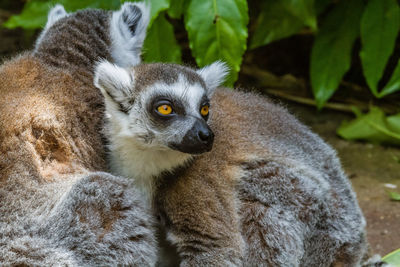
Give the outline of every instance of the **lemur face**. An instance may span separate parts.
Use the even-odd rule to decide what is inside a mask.
[[[179,65],[167,64],[143,64],[128,70],[120,68],[107,62],[103,62],[97,66],[95,83],[101,90],[105,98],[107,112],[111,117],[111,122],[120,129],[120,135],[130,139],[144,148],[149,147],[153,149],[163,150],[170,149],[191,154],[200,154],[211,150],[213,142],[214,135],[207,123],[210,114],[210,98],[214,90],[223,80],[226,74],[226,68],[224,64],[218,62],[197,71]]]
[[[189,82],[185,76],[180,74],[176,82],[169,84],[164,81],[160,81],[150,86],[141,96],[141,105],[146,109],[146,116],[149,122],[148,127],[159,144],[161,143],[166,146],[172,149],[191,154],[198,154],[211,150],[214,138],[214,134],[207,124],[209,113],[210,102],[206,90],[201,83],[197,82],[193,83]]]

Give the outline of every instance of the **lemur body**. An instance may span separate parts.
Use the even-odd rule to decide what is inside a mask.
[[[96,69],[95,84],[104,94],[108,124],[106,127],[110,144],[112,168],[114,172],[132,178],[160,216],[165,226],[168,238],[177,248],[183,266],[341,266],[358,266],[366,252],[365,222],[353,192],[334,150],[292,116],[285,109],[258,95],[220,88],[216,89],[225,77],[226,69],[222,63],[216,63],[197,71],[185,67],[168,64],[147,64],[125,69],[103,61]],[[211,100],[211,109],[209,121],[207,112]]]
[[[135,47],[140,47],[144,39],[148,18],[148,9],[142,4],[126,4],[118,11],[87,10],[67,15],[62,6],[56,6],[50,11],[47,25],[36,43],[34,50],[4,63],[0,69],[0,266],[51,266],[128,265],[154,265],[157,257],[156,240],[152,223],[153,218],[138,192],[124,179],[102,172],[106,170],[104,140],[100,133],[103,123],[103,104],[101,95],[93,85],[94,64],[101,58],[106,58],[124,66],[140,63],[139,51]]]

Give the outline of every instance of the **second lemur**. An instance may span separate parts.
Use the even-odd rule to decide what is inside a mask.
[[[330,266],[335,265],[358,266],[366,252],[365,221],[349,182],[333,149],[280,106],[256,94],[217,88],[223,81],[227,73],[225,65],[218,62],[199,70],[172,64],[145,64],[125,69],[104,61],[96,68],[95,83],[104,95],[108,122],[106,129],[110,143],[111,167],[116,174],[132,178],[157,213],[166,228],[168,240],[176,245],[182,266]]]

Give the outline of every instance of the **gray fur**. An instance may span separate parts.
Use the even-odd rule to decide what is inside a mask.
[[[99,60],[107,59],[120,65],[129,66],[137,65],[140,61],[140,51],[136,47],[141,47],[144,39],[149,18],[149,8],[142,3],[125,3],[119,11],[89,10],[85,10],[79,11],[73,14],[57,17],[55,21],[49,22],[50,26],[46,25],[43,36],[41,35],[36,44],[34,55],[49,64],[56,67],[73,72],[75,78],[81,79],[92,86],[94,67]],[[54,9],[50,11],[49,18],[53,18],[52,14],[58,11],[63,6],[57,5]],[[123,39],[124,45],[116,47],[114,45],[121,43],[121,38]],[[121,28],[125,29],[122,36],[121,36]],[[128,17],[127,22],[121,17]],[[133,27],[136,23],[137,27]],[[133,17],[137,19],[130,19]]]
[[[2,154],[0,158],[0,266],[93,266],[98,265],[117,266],[154,266],[157,256],[157,250],[153,217],[138,191],[125,179],[98,170],[104,170],[104,149],[101,144],[101,135],[93,129],[100,129],[102,108],[100,95],[93,85],[93,69],[98,59],[105,58],[119,62],[111,54],[110,19],[115,13],[98,10],[86,10],[58,17],[56,10],[49,15],[49,23],[38,40],[35,49],[31,54],[21,56],[8,64],[6,68],[29,64],[36,67],[32,72],[41,71],[32,83],[32,94],[46,92],[46,88],[53,88],[55,92],[49,91],[38,100],[38,105],[34,107],[17,102],[31,118],[29,126],[7,128],[7,120],[0,127],[0,149]],[[125,4],[124,7],[134,7],[135,16],[141,11],[148,13],[143,4]],[[9,91],[0,84],[0,92],[11,98],[15,96]],[[15,77],[0,77],[14,86]],[[147,24],[146,17],[139,17],[138,24]],[[136,53],[136,51],[120,50],[121,58],[127,53]],[[23,125],[25,118],[10,118]],[[53,173],[45,173],[42,166],[49,166]],[[42,103],[50,105],[47,110],[40,110]],[[27,69],[26,76],[32,78],[31,69]],[[6,131],[20,131],[14,135],[6,134]],[[89,130],[93,136],[82,135]],[[44,82],[41,77],[51,77]],[[136,38],[133,31],[130,38]],[[129,42],[134,46],[139,45],[134,42]],[[48,94],[53,102],[48,102]],[[137,53],[133,58],[140,58]],[[21,88],[27,84],[22,83]],[[73,127],[80,125],[79,129]],[[77,86],[72,88],[67,85]]]
[[[83,10],[65,17],[55,22],[50,28],[46,30],[46,35],[42,37],[35,50],[34,55],[50,65],[73,72],[76,79],[88,80],[93,74],[93,68],[98,60],[102,58],[108,58],[112,60],[110,54],[110,47],[111,43],[108,28],[111,13],[103,10]]]
[[[180,65],[164,63],[154,63],[152,64],[144,64],[140,65],[135,68],[136,77],[134,85],[136,92],[140,92],[144,90],[148,87],[152,86],[156,83],[161,82],[167,85],[171,85],[178,82],[180,74],[182,75],[190,86],[198,83],[204,88],[206,88],[206,84],[199,74],[198,74],[193,70]]]
[[[64,17],[68,15],[63,6],[59,4],[58,4],[50,10],[48,16],[47,22],[44,29],[43,30],[40,34],[36,41],[36,43],[35,47],[39,46],[43,38],[43,37],[47,35],[47,31],[55,22]]]
[[[142,101],[141,105],[135,102],[128,116],[111,115],[110,120],[115,127],[109,127],[112,157],[115,165],[114,171],[137,180],[139,174],[135,172],[136,164],[148,166],[159,165],[169,161],[169,169],[156,169],[159,175],[153,173],[140,179],[148,182],[158,178],[158,186],[144,191],[152,200],[166,228],[168,239],[177,247],[183,266],[205,266],[210,265],[227,266],[330,266],[336,264],[346,266],[359,266],[366,253],[365,221],[349,182],[333,149],[281,107],[258,95],[217,88],[212,99],[212,115],[209,123],[216,136],[213,151],[194,158],[193,163],[181,172],[175,172],[178,167],[183,166],[187,158],[171,163],[168,156],[159,158],[145,157],[154,147],[148,146],[139,151],[134,144],[142,142],[136,134],[127,134],[121,125],[130,124],[132,128],[151,128],[152,122],[141,117],[150,95],[160,93],[170,95],[180,86],[185,87],[189,98],[205,88],[198,88],[187,79],[178,80],[179,74],[174,73],[183,67],[175,67],[172,76],[155,75],[165,69],[165,73],[172,73],[170,65],[146,65],[136,67],[132,70],[120,70],[138,78],[132,79],[132,88],[143,88],[139,90],[131,90],[131,97]],[[214,74],[215,70],[202,72],[203,84],[216,86],[222,79]],[[169,129],[154,131],[155,139],[166,133],[173,134]],[[138,75],[140,68],[147,69],[146,74]],[[118,75],[114,75],[113,83],[118,84]],[[188,69],[181,73],[182,78],[187,76]],[[134,117],[142,118],[135,122]],[[226,71],[220,70],[220,76]],[[170,152],[165,148],[165,155]],[[136,154],[140,156],[128,157]]]
[[[69,177],[68,181],[45,185],[35,182],[28,184],[11,184],[0,191],[1,196],[7,195],[11,192],[19,198],[2,198],[1,214],[7,214],[7,221],[0,220],[0,263],[5,266],[21,264],[32,266],[75,266],[116,265],[120,264],[140,266],[156,264],[151,259],[155,259],[155,241],[153,225],[153,219],[149,214],[138,193],[125,179],[116,177],[106,173],[99,172],[77,177]]]
[[[242,136],[248,143],[255,142],[259,151],[251,153],[254,159],[240,163],[242,172],[238,187],[239,196],[241,203],[241,215],[242,234],[247,245],[247,249],[244,262],[246,266],[329,266],[333,264],[343,264],[347,266],[359,266],[366,251],[365,222],[354,193],[348,180],[343,172],[334,150],[321,139],[300,123],[284,109],[254,95],[239,93],[234,98],[242,104],[249,119],[241,128]],[[248,116],[253,113],[251,109],[257,110],[260,115]]]

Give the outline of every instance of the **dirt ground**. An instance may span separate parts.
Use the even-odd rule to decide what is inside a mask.
[[[319,134],[330,144],[337,150],[343,164],[344,169],[350,178],[358,197],[359,202],[367,221],[368,238],[373,252],[384,255],[400,247],[400,201],[395,202],[390,200],[387,194],[385,184],[389,183],[398,187],[390,190],[400,192],[400,149],[362,143],[349,142],[336,137],[335,130],[344,119],[352,119],[351,115],[325,110],[319,113],[313,108],[291,103],[287,103],[288,109],[295,114],[306,124]],[[7,30],[0,27],[0,63],[4,58],[8,58],[20,51],[31,48],[31,41],[27,41],[27,36],[20,30]],[[0,25],[11,14],[0,11]]]

